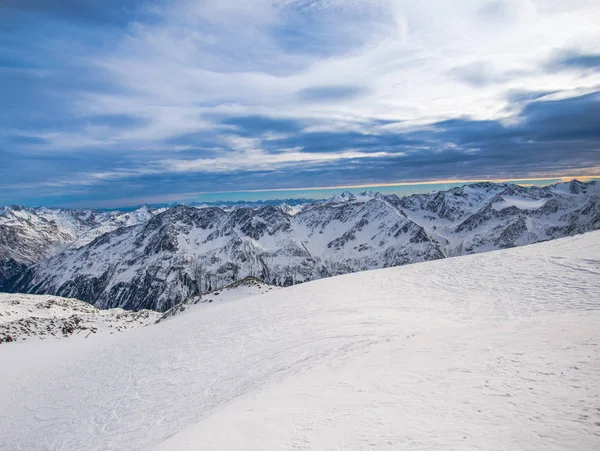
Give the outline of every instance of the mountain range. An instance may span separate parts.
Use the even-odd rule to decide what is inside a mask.
[[[130,226],[148,221],[154,214],[162,210],[151,211],[145,206],[133,212],[124,212],[118,211],[104,212],[89,210],[38,208],[29,208],[18,206],[0,208],[0,292],[8,289],[7,283],[26,268],[52,255],[71,248],[76,248],[87,244],[103,234],[122,227]]]
[[[328,200],[291,206],[286,204],[235,208],[177,206],[154,211],[144,207],[133,212],[96,212],[88,210],[32,209],[17,207],[0,209],[0,290],[26,293],[49,294],[80,299],[101,308],[148,309],[166,311],[193,295],[217,289],[249,276],[256,277],[270,284],[285,286],[351,272],[401,265],[518,246],[576,234],[600,228],[600,186],[595,182],[583,183],[576,180],[545,187],[528,187],[499,183],[478,183],[432,193],[401,197],[369,192],[359,194],[341,193]]]

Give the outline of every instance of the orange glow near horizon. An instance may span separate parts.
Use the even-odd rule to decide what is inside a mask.
[[[424,185],[451,184],[463,183],[465,184],[485,182],[501,183],[506,182],[529,181],[545,181],[543,180],[553,181],[557,180],[561,182],[567,182],[575,179],[583,182],[595,179],[600,179],[600,175],[581,175],[577,176],[560,176],[538,177],[509,178],[491,179],[453,179],[407,182],[383,183],[360,184],[354,185],[327,186],[294,188],[285,188],[263,189],[235,191],[230,192],[246,192],[250,193],[257,192],[297,191],[325,190],[340,189],[349,189],[375,187],[413,186]],[[519,185],[524,186],[528,186],[533,184],[524,183]],[[210,194],[202,192],[192,194]]]

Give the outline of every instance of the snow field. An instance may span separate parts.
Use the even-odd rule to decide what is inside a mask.
[[[600,231],[583,235],[519,248],[324,279],[231,302],[212,303],[152,326],[113,335],[98,335],[86,340],[64,340],[18,343],[0,347],[0,450],[88,449],[319,450],[556,449],[596,450],[600,448],[600,328]]]

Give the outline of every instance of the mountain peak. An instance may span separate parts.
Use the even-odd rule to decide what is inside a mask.
[[[357,199],[355,195],[348,191],[344,191],[346,192],[339,193],[335,195],[330,199],[326,202],[329,203],[342,203],[347,202],[354,201]]]

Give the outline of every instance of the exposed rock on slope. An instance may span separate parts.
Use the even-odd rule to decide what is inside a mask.
[[[147,310],[136,312],[127,311],[120,309],[100,310],[90,304],[74,299],[69,299],[45,295],[7,294],[0,292],[0,343],[19,341],[35,338],[64,338],[76,335],[83,337],[100,332],[118,332],[129,329],[153,324],[159,317],[159,313]]]

